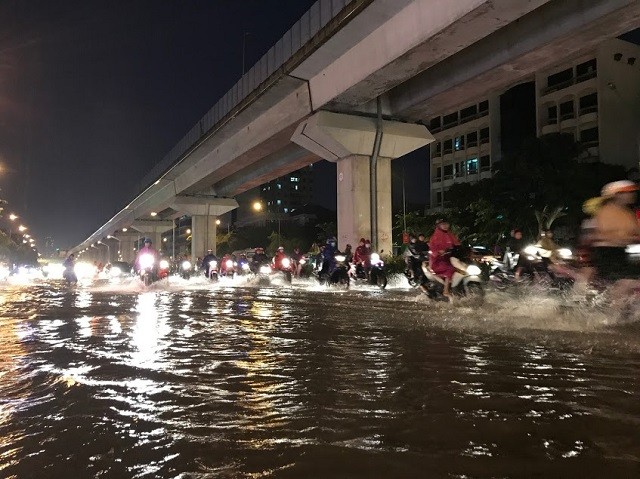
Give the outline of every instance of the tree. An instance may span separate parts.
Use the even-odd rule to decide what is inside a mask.
[[[520,148],[494,165],[494,176],[474,184],[465,183],[453,185],[447,195],[451,210],[452,222],[459,226],[461,235],[472,235],[481,241],[492,242],[516,226],[529,236],[537,236],[540,230],[559,221],[576,233],[582,218],[582,205],[585,200],[598,194],[601,187],[604,183],[625,177],[626,172],[621,166],[598,163],[584,163],[579,160],[582,148],[570,135],[553,134],[526,140]]]

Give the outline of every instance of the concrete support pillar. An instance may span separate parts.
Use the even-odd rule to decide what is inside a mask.
[[[118,232],[113,239],[117,240],[117,251],[120,253],[113,254],[114,258],[116,257],[120,260],[129,263],[133,263],[136,255],[135,246],[136,243],[140,234],[136,232]]]
[[[329,161],[337,162],[338,243],[341,249],[348,243],[355,244],[360,237],[371,238],[371,176],[370,159],[373,155],[376,133],[379,125],[377,119],[320,111],[300,124],[291,139],[295,143]],[[376,205],[378,230],[377,239],[378,249],[392,255],[391,166],[390,160],[400,157],[432,142],[434,138],[424,126],[394,121],[382,120],[380,148],[377,160]]]
[[[192,234],[191,251],[192,263],[195,264],[195,259],[198,257],[203,257],[206,253],[208,249],[212,249],[215,255],[216,251],[216,234],[217,230],[216,225],[217,216],[203,215],[196,215],[192,217]]]
[[[361,237],[374,240],[371,236],[371,215],[370,158],[362,155],[352,155],[341,159],[337,163],[337,220],[339,248],[344,248],[347,243],[355,245]],[[378,235],[377,239],[378,249],[390,254],[392,250],[392,222],[391,199],[391,160],[387,158],[379,158],[377,168],[377,197]]]

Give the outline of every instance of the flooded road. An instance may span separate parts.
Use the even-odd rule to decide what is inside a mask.
[[[72,291],[54,283],[31,285],[0,285],[0,477],[77,478],[229,478],[440,477],[463,478],[516,477],[640,477],[640,330],[636,324],[615,325],[607,314],[577,310],[567,311],[540,297],[516,302],[494,296],[485,306],[433,305],[412,291],[331,291],[313,287],[267,288],[231,285],[154,288],[148,291],[125,287],[82,287]]]

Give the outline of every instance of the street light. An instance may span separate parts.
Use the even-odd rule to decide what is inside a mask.
[[[263,208],[263,206],[261,202],[257,201],[253,203],[253,209],[256,211],[261,211]]]
[[[22,225],[21,224],[18,228],[18,229],[21,233],[27,230],[28,228],[26,226]]]
[[[9,219],[12,221],[14,221],[19,218],[18,216],[12,213],[9,215]]]

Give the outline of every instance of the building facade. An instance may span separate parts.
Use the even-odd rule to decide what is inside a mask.
[[[436,139],[430,146],[430,200],[431,210],[435,211],[447,207],[447,192],[453,184],[463,182],[472,182],[491,177],[491,167],[495,161],[499,161],[501,148],[500,135],[500,97],[496,94],[456,110],[433,117],[429,123],[429,129]]]
[[[640,46],[618,39],[613,39],[602,43],[596,50],[561,62],[554,67],[536,74],[536,119],[538,136],[551,133],[564,133],[573,135],[585,148],[583,161],[599,161],[612,164],[621,164],[627,168],[637,168],[640,157]]]
[[[313,190],[312,165],[283,176],[264,184],[260,188],[260,196],[265,210],[268,214],[283,215],[287,215],[293,210],[311,202],[313,195]]]

